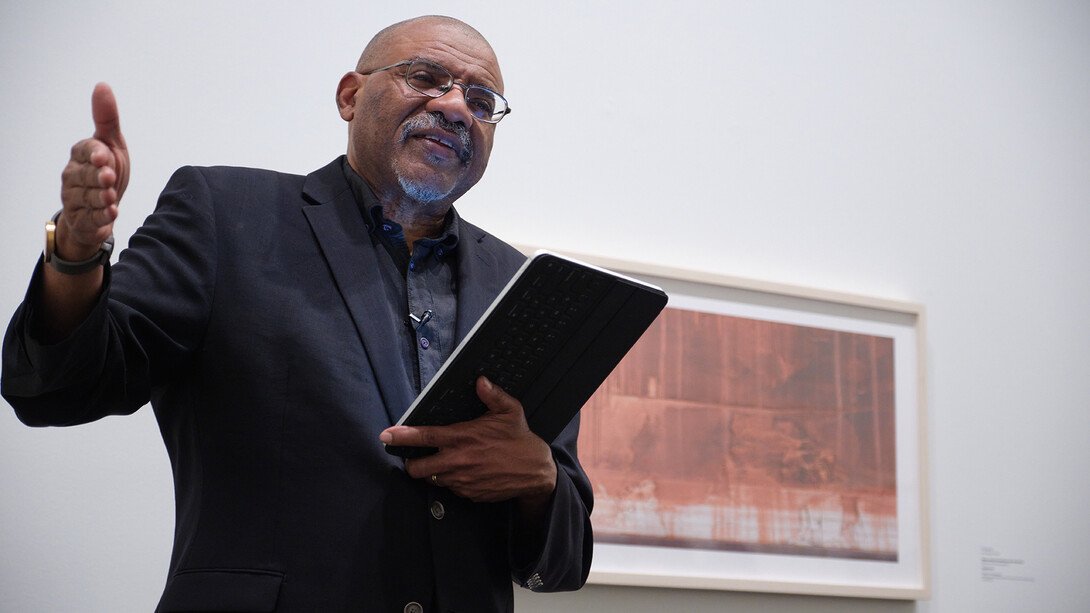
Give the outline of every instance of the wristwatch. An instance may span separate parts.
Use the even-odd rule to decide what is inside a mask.
[[[65,260],[57,256],[55,252],[56,240],[56,223],[63,209],[55,214],[46,224],[46,242],[43,254],[43,261],[51,266],[60,273],[71,275],[79,275],[90,271],[97,267],[108,263],[114,247],[114,238],[112,234],[106,240],[94,256],[86,260],[74,262]]]

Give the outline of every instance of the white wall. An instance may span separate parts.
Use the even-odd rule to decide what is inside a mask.
[[[694,1],[507,4],[481,1],[376,3],[117,0],[103,3],[6,1],[0,4],[0,110],[1,312],[6,319],[18,304],[41,246],[42,223],[58,206],[59,176],[72,142],[90,134],[89,96],[96,80],[114,85],[135,167],[116,234],[126,238],[144,217],[173,168],[183,164],[237,164],[307,172],[343,151],[345,128],[334,111],[333,88],[374,30],[406,16],[439,11],[466,19],[491,39],[501,58],[514,113],[501,124],[489,174],[461,205],[462,213],[512,242],[921,303],[928,309],[933,598],[920,603],[592,586],[572,595],[518,595],[521,611],[906,611],[950,613],[1086,610],[1090,592],[1083,565],[1090,538],[1084,511],[1090,506],[1087,350],[1090,332],[1090,3],[1069,1],[841,2]],[[28,429],[0,410],[0,611],[151,611],[165,579],[174,522],[169,466],[149,410],[74,429]],[[983,546],[1024,561],[1025,581],[984,582],[980,571]]]

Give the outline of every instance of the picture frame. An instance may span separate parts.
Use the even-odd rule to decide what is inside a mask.
[[[595,584],[747,591],[912,600],[930,597],[926,442],[925,313],[923,305],[571,253],[577,259],[660,286],[671,298],[665,311],[581,411],[580,458],[595,489],[595,552],[589,582]]]

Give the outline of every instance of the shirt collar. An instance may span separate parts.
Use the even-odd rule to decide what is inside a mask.
[[[342,156],[342,169],[360,210],[369,233],[374,237],[379,230],[384,240],[394,240],[399,237],[402,246],[407,250],[404,244],[404,236],[400,225],[386,218],[383,213],[383,208],[369,186],[351,166],[346,156]],[[452,206],[446,216],[442,235],[437,238],[418,239],[413,251],[423,246],[426,251],[418,255],[423,256],[433,253],[438,260],[443,260],[454,253],[459,242],[460,218]]]

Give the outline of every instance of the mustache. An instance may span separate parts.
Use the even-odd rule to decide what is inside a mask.
[[[413,131],[425,129],[439,128],[457,137],[461,145],[461,150],[459,154],[459,160],[462,165],[468,165],[473,156],[473,142],[470,135],[470,131],[462,122],[452,122],[446,119],[442,113],[433,111],[411,117],[403,125],[401,136],[402,141],[407,140]]]

